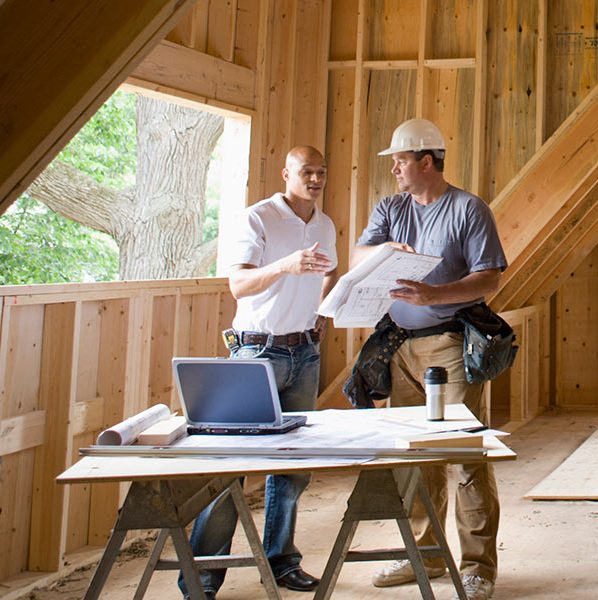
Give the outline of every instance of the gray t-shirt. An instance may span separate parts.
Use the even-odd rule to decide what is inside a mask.
[[[507,263],[499,238],[492,212],[486,203],[478,197],[453,186],[449,185],[446,192],[435,202],[426,206],[417,203],[409,193],[403,193],[382,199],[373,210],[368,224],[358,241],[357,245],[376,245],[391,241],[408,244],[419,253],[443,257],[443,261],[423,280],[430,284],[440,284],[456,281],[473,272],[498,268],[505,270]],[[470,302],[424,306],[412,305],[398,300],[390,307],[389,314],[398,325],[407,329],[417,329],[437,325],[452,318],[455,310],[484,300],[480,298]]]

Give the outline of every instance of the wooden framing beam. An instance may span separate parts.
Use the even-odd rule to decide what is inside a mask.
[[[366,127],[367,85],[369,73],[364,67],[364,59],[367,55],[366,49],[369,47],[370,7],[366,0],[359,0],[357,22],[356,59],[353,110],[353,131],[351,153],[351,171],[349,235],[348,240],[347,258],[350,265],[352,247],[358,238],[362,228],[367,221],[367,204],[362,200],[366,197],[367,187],[367,170],[359,166],[367,162],[362,158],[366,152],[368,136]],[[360,330],[348,330],[346,344],[346,357],[353,356],[361,343]]]
[[[0,105],[0,215],[17,198],[153,47],[172,27],[195,0],[150,0],[140,3],[136,0],[73,0],[69,2],[55,2],[44,0],[32,4],[24,11],[20,0],[8,0],[0,5]]]
[[[418,61],[415,105],[417,118],[422,118],[423,114],[425,87],[425,68],[424,63],[426,59],[428,46],[429,42],[428,39],[430,28],[428,20],[429,10],[429,4],[428,0],[420,0],[420,17],[419,38]]]
[[[536,119],[535,123],[536,145],[536,149],[540,148],[545,140],[546,128],[546,77],[548,33],[547,16],[548,11],[547,4],[547,0],[538,0],[538,39],[537,44],[538,50],[538,55],[536,69]]]
[[[516,308],[545,301],[558,289],[565,279],[584,259],[592,250],[596,244],[598,225],[598,181],[591,190],[580,197],[572,196],[559,213],[537,236],[529,251],[519,256],[510,266],[500,290],[492,300],[493,306],[505,309]]]
[[[44,440],[44,431],[46,416],[46,410],[38,410],[14,417],[0,420],[0,456],[2,456],[38,446],[42,444]]]
[[[162,41],[132,73],[127,82],[133,85],[209,104],[221,104],[235,110],[242,108],[252,111],[256,108],[255,101],[255,74],[249,69],[226,61],[167,41]]]
[[[499,231],[510,264],[501,281],[501,287],[492,299],[494,309],[500,311],[521,307],[532,297],[537,300],[554,291],[555,282],[561,279],[563,267],[570,268],[573,263],[569,260],[560,261],[561,257],[570,255],[581,261],[584,257],[577,247],[578,235],[595,229],[598,174],[596,159],[598,152],[598,85],[542,147],[503,191],[492,204]],[[590,240],[582,246],[590,251],[593,245]]]
[[[482,193],[484,153],[485,149],[484,139],[486,110],[486,73],[487,45],[485,32],[487,27],[487,21],[488,11],[487,0],[478,0],[476,16],[476,44],[475,67],[474,112],[473,120],[472,159],[472,192],[478,195]]]
[[[267,139],[267,116],[269,112],[269,97],[268,92],[269,80],[266,57],[271,55],[272,42],[270,32],[273,26],[271,15],[270,0],[261,0],[260,5],[258,28],[258,40],[255,91],[256,114],[252,122],[252,133],[250,141],[248,194],[251,203],[266,196],[265,186],[267,163],[266,153]]]

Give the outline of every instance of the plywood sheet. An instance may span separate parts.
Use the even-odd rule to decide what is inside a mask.
[[[550,92],[546,95],[546,136],[550,136],[573,110],[581,103],[598,81],[598,46],[596,42],[596,24],[598,20],[598,4],[594,2],[576,0],[571,2],[561,2],[557,0],[549,0],[547,15],[547,61],[550,67],[547,71],[547,88]]]
[[[423,114],[438,125],[446,142],[445,178],[453,184],[466,189],[471,189],[471,176],[473,160],[471,142],[473,135],[474,117],[472,108],[474,103],[475,73],[473,69],[425,69],[424,74],[425,81],[424,88]]]
[[[354,60],[356,56],[356,49],[357,27],[358,4],[357,0],[332,0],[332,14],[330,45],[329,56],[330,60]]]
[[[481,196],[490,202],[532,156],[535,149],[536,87],[534,83],[537,45],[538,2],[488,2],[488,31],[487,90],[485,151],[485,181]]]
[[[176,295],[154,297],[149,378],[150,405],[162,403],[170,406],[172,387],[172,372],[171,359],[173,355],[175,326]]]
[[[417,59],[419,47],[419,38],[413,33],[418,31],[420,26],[420,18],[421,2],[417,0],[370,0],[369,34],[370,44],[366,57],[371,60],[402,60]]]
[[[426,54],[426,58],[442,59],[459,57],[463,58],[475,56],[476,34],[475,18],[476,14],[476,3],[472,0],[435,0],[429,6],[430,46]]]
[[[387,156],[383,157],[378,156],[378,152],[389,146],[394,129],[405,120],[415,117],[416,70],[391,71],[372,71],[369,84],[369,95],[367,105],[367,122],[369,133],[369,146],[366,158],[369,163],[369,187],[367,200],[368,204],[368,216],[374,206],[382,197],[396,193],[396,181],[391,172],[392,162],[391,158]]]
[[[541,500],[598,500],[598,473],[595,467],[595,459],[598,454],[598,431],[595,432],[556,469],[523,497],[528,499]]]
[[[558,359],[560,367],[557,372],[557,389],[559,405],[569,407],[584,407],[596,405],[596,356],[598,356],[598,313],[595,307],[598,294],[598,246],[566,280],[557,293],[557,316],[560,335],[559,355]]]

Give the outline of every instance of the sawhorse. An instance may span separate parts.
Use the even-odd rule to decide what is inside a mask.
[[[348,501],[348,506],[343,517],[343,522],[332,550],[314,600],[326,600],[330,598],[344,562],[372,561],[406,559],[410,560],[423,600],[434,600],[434,595],[423,562],[423,558],[443,557],[460,600],[467,600],[460,576],[426,488],[422,481],[419,466],[412,467],[366,470],[362,470]],[[385,520],[396,518],[405,548],[376,550],[350,551],[349,548],[359,522],[369,520]],[[431,521],[437,542],[436,546],[417,547],[408,517],[416,494],[419,496]]]
[[[282,600],[245,498],[238,477],[204,477],[193,479],[180,479],[149,481],[134,481],[121,508],[110,538],[83,600],[98,600],[104,585],[127,532],[136,529],[160,529],[159,533],[136,591],[133,600],[141,600],[144,596],[154,570],[180,569],[185,580],[190,600],[206,600],[197,569],[207,569],[248,566],[257,566],[269,600]],[[196,516],[225,490],[231,494],[251,550],[252,554],[211,557],[194,557],[185,528]],[[159,559],[168,536],[172,538],[178,560]]]

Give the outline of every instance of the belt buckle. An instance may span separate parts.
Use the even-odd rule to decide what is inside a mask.
[[[249,331],[239,332],[239,341],[240,345],[266,345],[268,341],[269,335],[264,333]]]

